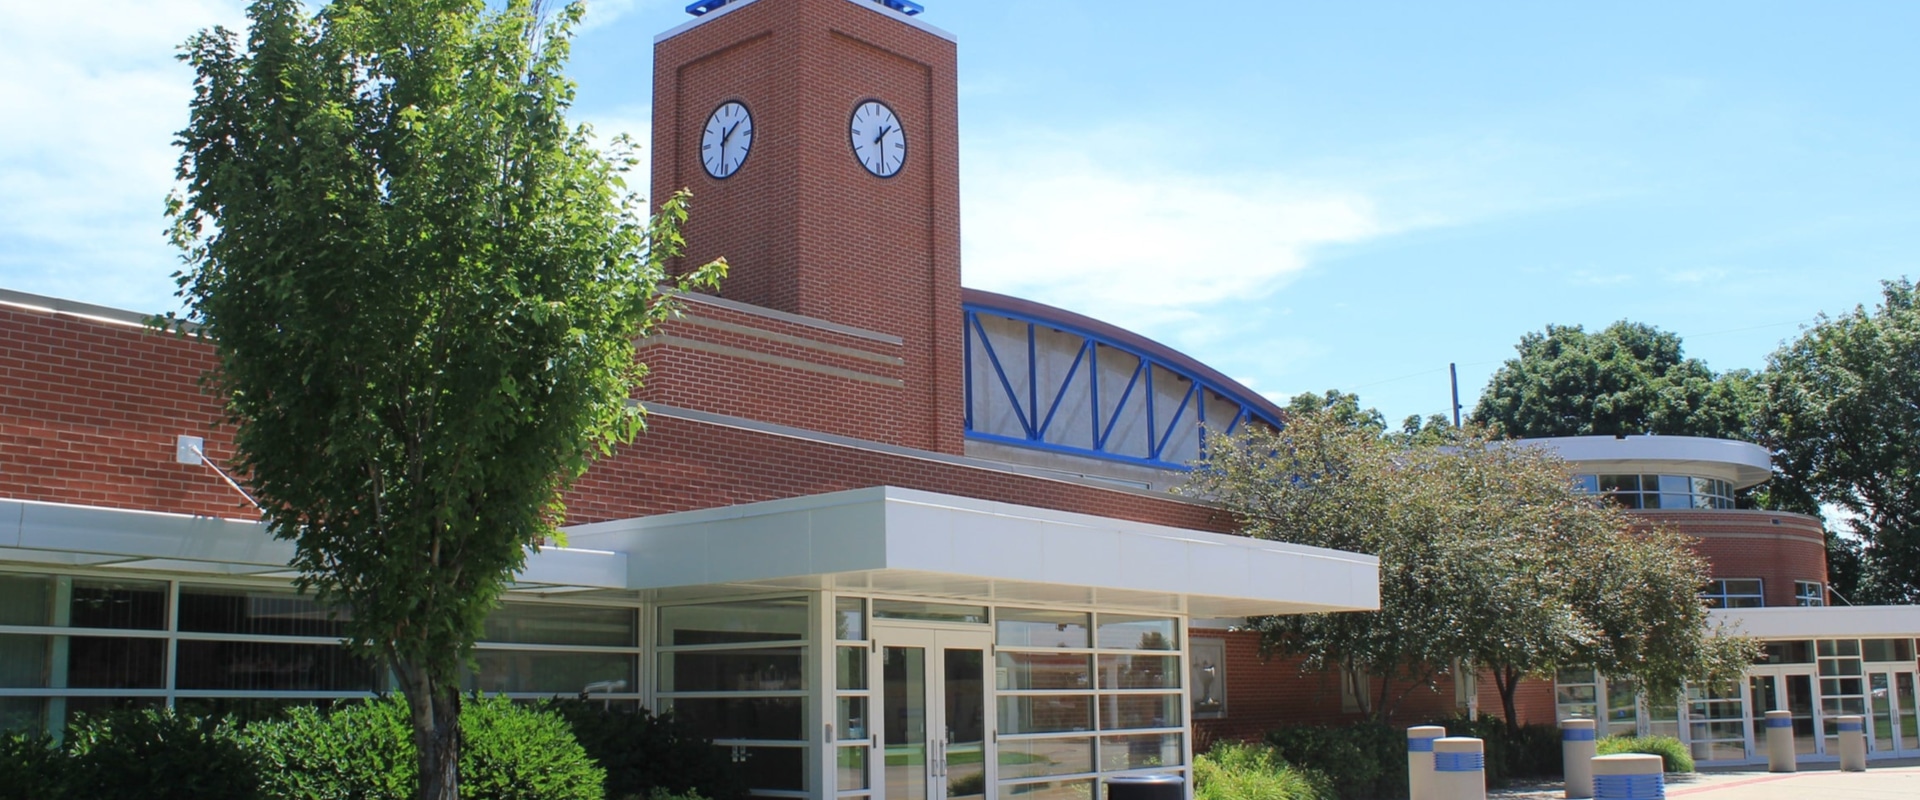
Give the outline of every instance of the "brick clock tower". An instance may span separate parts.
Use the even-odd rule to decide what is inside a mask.
[[[911,3],[870,0],[724,0],[696,5],[704,15],[655,39],[652,193],[657,199],[683,187],[693,192],[691,217],[685,231],[691,264],[725,255],[732,268],[719,293],[725,299],[899,338],[899,377],[886,412],[899,415],[893,444],[956,454],[962,452],[962,318],[960,301],[956,49],[953,37],[895,9],[919,10]]]

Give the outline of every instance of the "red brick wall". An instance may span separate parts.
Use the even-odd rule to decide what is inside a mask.
[[[253,511],[207,467],[178,464],[172,459],[177,434],[205,435],[207,450],[217,461],[231,454],[230,438],[215,425],[219,408],[196,386],[196,379],[215,364],[209,344],[131,326],[0,305],[0,497],[154,511],[248,518]],[[657,415],[650,419],[650,431],[592,469],[569,496],[569,522],[586,522],[727,505],[872,486],[887,485],[1204,530],[1231,531],[1231,520],[1211,508],[1168,499],[1023,475],[924,457]]]
[[[904,340],[903,386],[892,408],[901,425],[891,443],[958,455],[962,447],[962,333],[960,300],[956,50],[953,43],[884,14],[840,0],[759,0],[655,45],[653,192],[657,198],[684,187],[695,192],[694,209],[686,230],[688,264],[725,255],[733,267],[720,295],[748,303],[898,336]],[[908,161],[892,178],[869,175],[854,159],[846,134],[853,107],[867,99],[882,99],[898,114],[907,137]],[[746,103],[755,118],[752,151],[739,171],[723,181],[710,178],[698,160],[700,134],[712,109],[731,99]]]
[[[1767,606],[1794,606],[1794,581],[1817,581],[1825,585],[1827,572],[1824,534],[1819,520],[1803,515],[1778,512],[1734,510],[1652,510],[1632,512],[1643,520],[1670,527],[1695,538],[1694,550],[1709,561],[1713,578],[1761,578]]]
[[[900,443],[907,421],[893,412],[903,393],[901,344],[897,338],[861,335],[723,305],[696,297],[685,300],[685,316],[669,322],[639,346],[639,358],[650,370],[637,397],[647,403],[698,410],[880,442]]]
[[[204,466],[184,465],[173,460],[177,435],[205,436],[206,451],[217,459],[231,453],[228,436],[214,426],[220,410],[193,382],[215,364],[210,347],[125,324],[114,324],[0,305],[0,496],[5,498],[231,517],[252,517],[251,507]]]
[[[1193,629],[1191,637],[1224,639],[1226,654],[1226,715],[1215,719],[1195,719],[1195,748],[1200,751],[1216,740],[1259,740],[1270,730],[1287,725],[1317,724],[1338,725],[1360,721],[1364,715],[1342,711],[1341,681],[1334,671],[1301,672],[1299,657],[1279,656],[1267,661],[1258,655],[1258,632]],[[1397,684],[1393,691],[1405,692],[1388,723],[1398,726],[1425,724],[1465,713],[1456,703],[1456,688],[1451,676],[1439,676],[1432,687]],[[1554,724],[1552,681],[1524,680],[1516,694],[1516,711],[1523,724]],[[1491,675],[1483,672],[1478,678],[1479,709],[1485,714],[1503,716],[1499,696]],[[1380,683],[1375,680],[1370,691],[1377,695]]]

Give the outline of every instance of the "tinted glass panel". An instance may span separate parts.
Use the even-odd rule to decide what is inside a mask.
[[[865,640],[865,600],[860,598],[837,598],[835,608],[836,638],[843,640]]]
[[[688,724],[696,736],[717,739],[800,740],[802,736],[801,698],[795,697],[757,698],[674,698],[667,702],[677,717]]]
[[[707,651],[666,653],[661,655],[661,685],[665,691],[679,692],[750,691],[775,691],[798,690],[802,688],[802,662],[800,649],[791,647],[748,650]]]
[[[747,787],[758,790],[804,791],[803,749],[787,747],[746,747],[741,750],[746,759],[735,766],[741,769]]]
[[[376,670],[370,665],[349,655],[345,648],[339,645],[184,641],[178,643],[177,687],[191,690],[288,691],[371,691],[376,689]]]
[[[664,641],[671,645],[693,645],[794,640],[806,639],[807,600],[801,598],[688,606],[663,607],[660,612]]]
[[[1183,724],[1178,695],[1106,695],[1101,698],[1101,726],[1103,730],[1143,728],[1176,727]]]
[[[1092,697],[1084,695],[1074,696],[1004,696],[1000,697],[999,731],[1004,734],[1043,733],[1090,730],[1093,726]]]
[[[1091,656],[1084,654],[1018,653],[999,652],[997,656],[999,689],[1008,690],[1049,689],[1084,690],[1092,687],[1090,666]]]
[[[164,689],[165,640],[82,636],[0,635],[0,688],[50,688],[56,648],[66,648],[65,686],[73,688],[102,689]]]
[[[1177,649],[1178,645],[1175,622],[1171,618],[1149,617],[1135,617],[1111,614],[1101,614],[1096,646],[1107,649],[1165,650]]]
[[[343,627],[337,617],[308,596],[285,591],[240,589],[225,587],[181,586],[179,625],[181,631],[196,632],[338,638],[343,635]]]
[[[69,655],[68,686],[73,688],[156,689],[164,687],[166,644],[164,640],[74,636],[68,638]]]
[[[0,625],[34,626],[51,624],[54,589],[54,579],[46,576],[26,576],[0,573]]]
[[[1017,609],[1000,609],[996,617],[996,643],[1001,647],[1070,648],[1085,648],[1090,646],[1089,615],[1085,613],[1040,611]]]
[[[1180,679],[1177,656],[1100,655],[1099,660],[1100,689],[1133,689],[1180,688]]]
[[[1021,740],[1003,739],[998,743],[1000,774],[1001,779],[1010,779],[1093,772],[1093,744],[1091,738],[1046,738]]]
[[[873,614],[874,618],[983,624],[988,621],[987,607],[981,606],[890,600],[873,600]]]
[[[462,674],[462,688],[492,693],[531,692],[575,695],[584,692],[598,694],[636,691],[635,670],[636,655],[613,653],[568,653],[533,651],[480,650],[475,653],[477,671]]]
[[[1108,771],[1116,771],[1180,765],[1183,761],[1182,743],[1180,734],[1148,734],[1140,735],[1101,737],[1102,769]]]
[[[0,634],[0,688],[43,688],[49,686],[51,636]]]
[[[637,613],[634,609],[601,607],[534,604],[505,604],[491,613],[486,621],[482,641],[505,643],[630,647],[637,643]]]
[[[169,585],[157,582],[113,581],[75,578],[72,582],[72,599],[70,605],[70,625],[74,627],[161,630],[167,625],[166,601]]]

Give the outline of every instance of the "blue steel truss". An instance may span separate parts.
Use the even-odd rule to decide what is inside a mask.
[[[1199,445],[1203,453],[1207,432],[1223,430],[1218,420],[1207,420],[1208,395],[1231,405],[1235,411],[1223,428],[1230,434],[1251,419],[1279,428],[1282,424],[1265,406],[1249,401],[1241,388],[1224,386],[1181,365],[1158,358],[1136,346],[1049,319],[967,302],[963,307],[966,330],[965,366],[966,437],[973,439],[1138,464],[1163,469],[1188,470],[1188,464],[1166,458],[1168,447],[1187,426],[1200,426]],[[1085,447],[1047,440],[1077,378],[1082,378],[1090,397],[1091,418]],[[1059,379],[1042,382],[1039,333],[1042,329],[1071,337],[1078,343],[1070,365]],[[1117,352],[1131,363],[1131,374],[1110,410],[1102,410],[1099,362],[1105,349],[1109,359]],[[1137,412],[1145,415],[1147,444],[1145,457],[1117,451],[1113,437],[1123,418]],[[997,347],[981,321],[982,315],[1025,325],[1024,353],[1003,353],[1004,341]],[[1012,436],[977,429],[977,412],[985,410],[985,404],[1004,402],[1010,407],[1022,435]],[[1156,404],[1155,373],[1170,373],[1186,386],[1170,413],[1165,403]],[[976,397],[975,369],[991,370],[986,397]]]

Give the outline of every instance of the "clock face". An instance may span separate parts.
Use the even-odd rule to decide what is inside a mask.
[[[904,164],[907,152],[906,138],[896,115],[886,104],[876,100],[866,100],[855,107],[850,122],[850,143],[856,159],[871,173],[880,177],[891,177],[899,171]]]
[[[748,108],[738,101],[728,101],[716,108],[709,117],[701,139],[701,160],[708,174],[717,179],[725,179],[738,171],[748,157],[754,132],[752,118]]]

